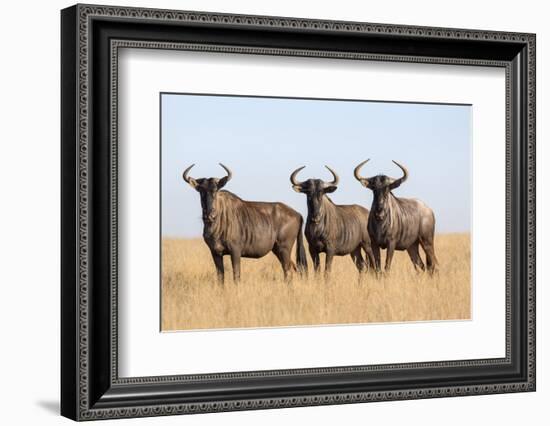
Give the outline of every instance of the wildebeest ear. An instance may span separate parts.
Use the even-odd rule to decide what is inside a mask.
[[[187,183],[193,188],[197,190],[198,190],[198,183],[194,178],[188,177],[187,179]]]
[[[401,184],[401,182],[399,181],[393,181],[395,182],[390,182],[388,185],[391,191],[392,190],[398,188]]]
[[[292,187],[296,192],[300,193],[302,192],[302,188],[301,185],[292,185]]]
[[[228,176],[221,178],[217,181],[217,189],[221,189],[222,188],[226,185],[229,180]]]
[[[403,180],[401,179],[390,179],[389,183],[387,183],[391,191],[392,190],[398,188],[403,182]]]
[[[371,189],[370,185],[369,184],[369,180],[367,179],[361,179],[360,182],[364,187]]]
[[[324,190],[325,193],[330,193],[334,192],[337,188],[337,186],[335,185],[329,185],[325,187]]]

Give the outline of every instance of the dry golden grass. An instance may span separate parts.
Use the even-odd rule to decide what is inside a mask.
[[[215,269],[208,249],[203,240],[170,239],[162,241],[162,330],[177,330],[334,324],[379,322],[470,319],[470,234],[443,234],[436,237],[436,252],[439,262],[439,272],[433,276],[415,271],[406,252],[396,252],[390,273],[377,277],[369,272],[359,283],[357,271],[349,256],[335,258],[331,278],[327,281],[313,273],[310,258],[308,279],[295,276],[291,284],[284,283],[281,267],[274,255],[270,254],[261,259],[241,259],[241,281],[237,286],[233,282],[229,256],[225,256],[225,286],[216,283]]]

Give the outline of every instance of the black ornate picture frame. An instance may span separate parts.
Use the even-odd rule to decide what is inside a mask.
[[[85,5],[76,5],[61,12],[62,84],[61,158],[62,221],[61,344],[61,414],[75,420],[84,420],[257,409],[529,391],[535,391],[535,34],[299,19]],[[151,377],[120,378],[118,374],[117,277],[117,52],[120,47],[190,50],[286,56],[502,67],[506,72],[506,207],[506,356],[502,358],[421,363],[347,366],[327,366],[323,368]]]

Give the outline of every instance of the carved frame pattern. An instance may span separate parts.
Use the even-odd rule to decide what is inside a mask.
[[[82,420],[179,414],[348,403],[528,391],[535,390],[535,38],[534,34],[347,22],[148,9],[78,5],[76,11],[78,21],[77,64],[77,178],[78,182],[77,207],[77,313],[77,400],[76,419]],[[316,31],[394,35],[408,35],[412,37],[460,40],[504,41],[524,44],[527,49],[527,174],[526,191],[528,240],[527,259],[527,377],[526,381],[472,386],[456,386],[371,392],[329,393],[322,395],[244,399],[197,403],[170,403],[137,407],[94,408],[90,402],[89,375],[90,336],[89,331],[89,220],[90,210],[89,175],[89,140],[90,84],[89,79],[90,21],[98,17],[186,23],[198,23],[267,28],[291,28]],[[510,171],[511,153],[508,147],[511,134],[510,124],[511,71],[509,62],[467,59],[318,51],[312,50],[285,49],[126,40],[111,40],[111,160],[111,236],[111,335],[112,353],[110,378],[113,384],[142,384],[235,378],[294,375],[299,376],[312,373],[329,374],[334,372],[421,368],[425,367],[485,365],[510,362],[510,324],[512,320],[509,308],[511,293],[509,284],[510,268],[510,217],[507,210],[507,262],[506,358],[435,363],[424,363],[294,370],[283,370],[191,376],[170,376],[135,378],[119,378],[117,372],[117,267],[116,263],[117,253],[117,158],[116,139],[118,49],[122,47],[211,51],[244,54],[287,55],[309,56],[346,59],[494,66],[506,68],[507,138],[507,209],[511,208],[510,185]]]

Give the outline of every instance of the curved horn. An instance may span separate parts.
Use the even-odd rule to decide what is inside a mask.
[[[402,170],[403,174],[404,175],[400,178],[396,179],[392,182],[390,186],[392,189],[397,187],[407,180],[408,176],[408,170],[403,166],[397,162],[393,160],[391,161],[396,165]]]
[[[339,182],[339,177],[336,172],[329,167],[330,166],[325,165],[326,168],[330,171],[333,176],[333,181],[328,184],[331,185],[337,186]]]
[[[304,166],[302,166],[298,168],[291,174],[290,178],[290,182],[294,185],[298,186],[302,184],[304,182],[300,182],[296,181],[296,177],[299,172],[306,167]]]
[[[368,159],[358,164],[354,170],[354,177],[359,181],[365,186],[368,186],[368,179],[361,176],[360,175],[359,173],[360,169],[371,159]]]
[[[220,163],[219,164],[226,172],[227,174],[228,175],[221,179],[226,179],[226,184],[230,179],[231,181],[232,175],[232,171],[227,167],[224,164]]]
[[[191,184],[192,183],[190,182],[195,180],[193,178],[188,176],[188,174],[192,167],[194,167],[195,164],[193,164],[191,165],[185,169],[182,176],[184,181],[189,184]]]

